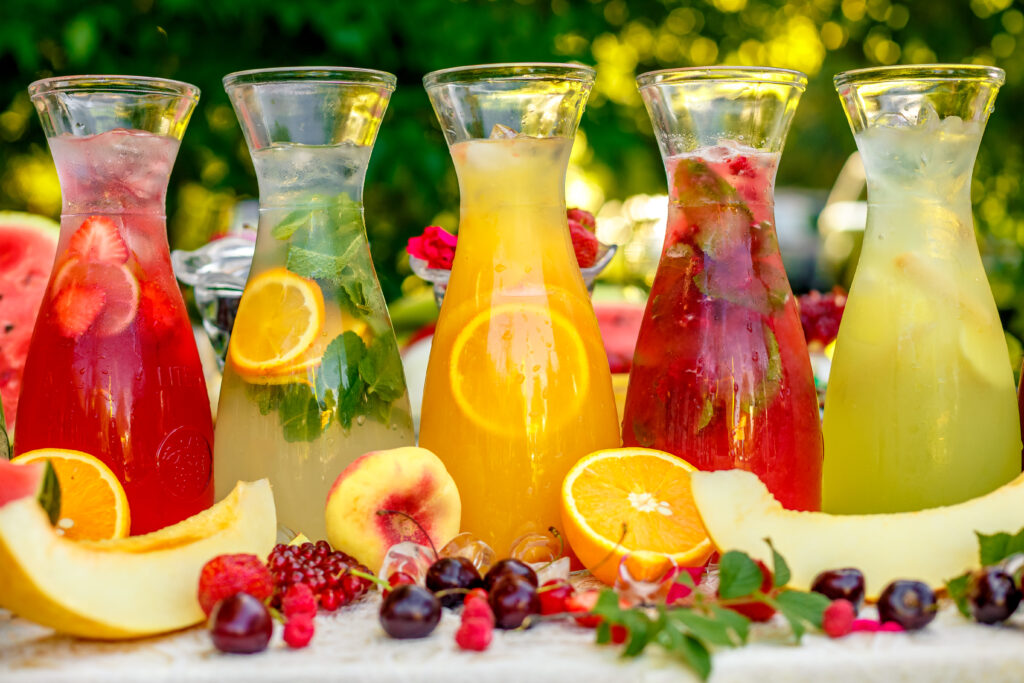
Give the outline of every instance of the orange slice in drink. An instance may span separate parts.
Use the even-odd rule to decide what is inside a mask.
[[[130,515],[127,497],[121,484],[114,473],[102,461],[91,455],[79,451],[55,448],[47,448],[30,451],[16,457],[11,462],[25,463],[49,461],[55,470],[61,488],[61,504],[57,527],[66,538],[74,540],[101,540],[123,538],[128,535],[130,527]]]
[[[577,414],[589,388],[588,356],[582,339],[567,317],[556,311],[534,304],[505,303],[478,313],[457,336],[452,348],[449,372],[454,400],[460,410],[487,431],[510,436],[520,436],[554,429]]]
[[[255,377],[287,373],[319,337],[324,323],[324,301],[321,289],[315,281],[299,276],[282,267],[264,272],[251,281],[242,295],[227,354],[242,376]]]
[[[702,565],[714,551],[692,497],[690,474],[697,469],[677,456],[657,450],[641,448],[619,448],[596,452],[581,459],[567,474],[562,487],[562,521],[567,540],[579,559],[597,578],[612,586],[615,582],[622,558],[628,555],[627,565],[634,578],[652,580],[664,573],[673,562],[680,567]]]

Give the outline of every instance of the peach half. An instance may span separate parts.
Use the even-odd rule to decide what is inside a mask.
[[[459,532],[461,519],[461,500],[454,481],[439,458],[426,448],[404,447],[367,453],[350,464],[337,478],[328,494],[325,515],[328,540],[334,548],[349,553],[377,574],[389,548],[394,544],[409,541],[441,548]]]

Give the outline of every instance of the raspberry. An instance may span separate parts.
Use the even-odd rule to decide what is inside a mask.
[[[317,602],[312,589],[306,583],[299,583],[290,586],[285,592],[281,602],[282,606],[282,610],[286,618],[290,618],[294,616],[302,614],[315,615],[317,611]]]
[[[879,631],[884,632],[904,632],[906,629],[901,625],[897,622],[891,621],[887,621],[889,622],[882,623],[878,629]]]
[[[752,167],[749,158],[745,156],[738,156],[728,163],[729,170],[733,175],[748,176],[753,176],[757,174]]]
[[[576,208],[567,209],[567,220],[577,222],[590,231],[593,232],[596,227],[596,221],[594,215],[591,213],[582,209]]]
[[[465,599],[462,615],[462,621],[475,618],[483,618],[493,625],[495,622],[495,617],[487,600],[475,596]]]
[[[204,565],[199,578],[198,591],[198,601],[206,616],[209,616],[217,602],[241,592],[246,593],[264,602],[274,594],[274,585],[272,577],[268,569],[257,556],[249,554],[234,554],[215,557]]]
[[[486,650],[492,640],[493,626],[491,622],[484,618],[472,617],[463,620],[455,636],[455,641],[460,648],[466,650],[482,651]]]
[[[470,590],[466,595],[464,601],[468,603],[472,599],[476,599],[484,601],[486,603],[490,600],[486,590],[478,587]]]
[[[824,610],[822,628],[827,635],[832,638],[838,638],[851,633],[856,616],[856,609],[850,601],[843,599],[836,599]]]
[[[808,343],[817,343],[824,347],[836,338],[846,302],[846,293],[838,286],[825,295],[817,291],[812,291],[798,298],[798,305],[801,322]]]
[[[283,639],[288,646],[292,648],[303,648],[307,646],[311,640],[314,634],[313,615],[302,613],[289,618],[284,629]]]
[[[596,262],[599,249],[599,244],[595,235],[589,231],[580,223],[574,220],[570,220],[569,223],[570,236],[572,240],[573,247],[578,263],[581,268],[589,268]]]

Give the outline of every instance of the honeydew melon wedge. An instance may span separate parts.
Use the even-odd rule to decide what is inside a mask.
[[[205,619],[197,598],[198,577],[204,564],[217,555],[228,553],[252,553],[266,558],[276,541],[276,512],[269,482],[262,480],[252,483],[241,482],[218,504],[177,524],[149,534],[101,542],[70,541],[56,534],[40,504],[29,496],[0,507],[0,605],[22,617],[64,633],[95,639],[120,639],[146,636],[186,628]]]
[[[771,550],[764,539],[768,538],[789,564],[792,574],[790,587],[807,590],[820,571],[852,566],[864,573],[867,599],[875,599],[890,581],[897,579],[916,579],[936,587],[978,565],[978,533],[1016,532],[1024,526],[1024,474],[991,493],[959,504],[905,513],[850,515],[789,511],[779,504],[756,475],[742,470],[695,472],[690,476],[694,500],[711,540],[719,551],[740,550],[771,565]]]

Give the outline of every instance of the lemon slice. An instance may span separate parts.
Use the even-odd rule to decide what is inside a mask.
[[[280,374],[291,366],[317,341],[323,327],[325,315],[323,293],[315,281],[297,275],[284,268],[275,268],[259,275],[248,284],[241,298],[229,345],[228,357],[242,375],[253,376]]]
[[[568,318],[554,310],[533,304],[505,303],[478,313],[458,335],[452,347],[449,372],[454,400],[459,409],[473,421],[487,431],[515,437],[557,428],[561,423],[576,416],[588,391],[590,378],[587,352],[582,339]]]

